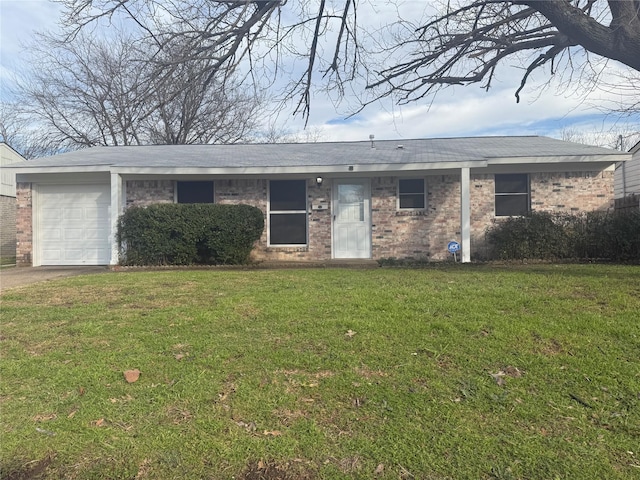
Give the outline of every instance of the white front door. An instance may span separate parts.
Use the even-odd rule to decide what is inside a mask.
[[[333,187],[333,258],[357,258],[366,259],[371,258],[371,230],[370,197],[370,183],[368,179],[353,179],[349,180],[335,180]]]

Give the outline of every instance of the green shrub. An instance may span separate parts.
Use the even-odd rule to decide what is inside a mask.
[[[517,217],[511,217],[501,221],[488,230],[487,236],[490,247],[491,257],[498,259],[550,259],[565,258],[570,248],[569,236],[565,224],[568,219],[558,217],[548,213],[533,212],[529,216]]]
[[[524,217],[512,217],[499,222],[487,230],[486,235],[491,259],[513,260],[534,259],[544,260],[561,259],[603,259],[622,262],[640,262],[640,211],[631,211],[615,212],[592,212],[574,215],[534,212]]]
[[[264,217],[261,209],[245,205],[192,204],[158,204],[145,207],[130,207],[119,219],[118,238],[121,254],[121,263],[127,265],[179,265],[202,264],[240,264],[247,263],[255,241],[259,239],[264,228]]]

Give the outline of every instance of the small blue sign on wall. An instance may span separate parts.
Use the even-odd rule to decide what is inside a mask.
[[[450,253],[455,254],[455,253],[460,251],[460,245],[459,243],[455,241],[452,241],[448,243],[447,248]]]

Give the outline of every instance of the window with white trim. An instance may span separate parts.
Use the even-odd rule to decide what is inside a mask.
[[[176,181],[176,188],[177,191],[176,196],[177,203],[185,203],[189,204],[198,203],[214,203],[214,185],[213,181]]]
[[[522,216],[527,215],[530,211],[530,183],[528,174],[495,174],[495,216]]]
[[[409,179],[398,179],[398,209],[402,209],[421,210],[426,208],[426,183],[424,178],[413,178]]]
[[[269,245],[292,246],[307,245],[307,228],[308,224],[306,180],[270,180],[269,185]]]

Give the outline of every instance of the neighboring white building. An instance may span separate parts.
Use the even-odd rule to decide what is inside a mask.
[[[16,247],[16,192],[15,171],[5,168],[8,165],[27,161],[22,156],[5,143],[0,142],[0,258],[15,257]]]
[[[632,195],[640,195],[640,141],[629,150],[632,155],[632,160],[625,162],[621,162],[616,166],[615,177],[615,195],[616,199]]]

